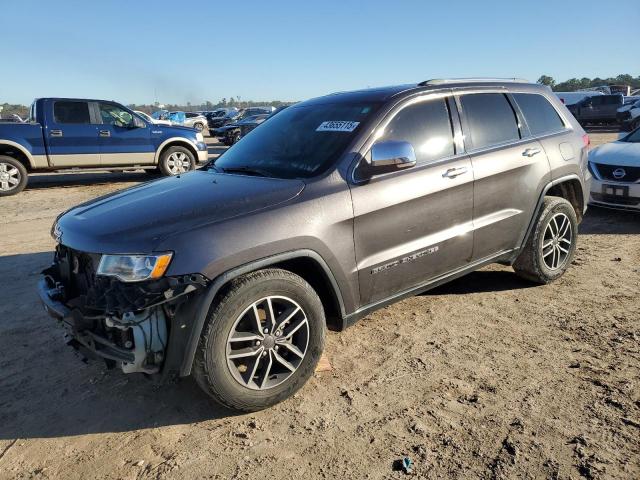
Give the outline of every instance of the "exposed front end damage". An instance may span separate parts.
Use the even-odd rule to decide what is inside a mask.
[[[62,323],[66,329],[65,340],[86,357],[103,359],[109,367],[119,366],[125,373],[167,374],[172,369],[167,367],[167,363],[179,363],[182,359],[183,342],[175,339],[185,335],[178,330],[188,331],[187,319],[179,318],[181,307],[191,298],[200,294],[209,281],[204,276],[196,274],[130,283],[125,283],[115,278],[95,274],[101,255],[81,252],[59,245],[56,250],[54,263],[43,272],[44,277],[39,284],[39,294],[47,312]]]

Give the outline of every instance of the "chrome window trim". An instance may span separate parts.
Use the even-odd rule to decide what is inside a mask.
[[[514,106],[515,100],[509,95],[513,92],[504,88],[494,88],[481,89],[459,90],[454,91],[456,103],[459,110],[462,129],[462,135],[465,142],[465,148],[468,154],[475,154],[482,152],[507,147],[505,146],[517,145],[523,142],[530,142],[534,137],[532,136],[525,119],[523,124],[521,123],[524,117],[516,103]],[[466,115],[461,100],[462,96],[471,94],[500,94],[505,95],[508,103],[514,114],[517,124],[518,131],[520,138],[516,140],[514,139],[496,144],[493,144],[479,148],[469,148],[469,144],[473,147],[473,142],[470,134],[468,142],[465,133],[470,133],[470,126],[467,121]],[[465,132],[465,126],[468,132]]]
[[[543,92],[538,92],[524,91],[520,89],[510,89],[509,93],[514,94],[522,94],[537,95],[541,96],[546,99],[548,103],[552,106],[556,113],[561,119],[564,125],[564,128],[547,132],[537,136],[531,135],[537,138],[543,138],[549,135],[559,132],[573,131],[571,124],[563,113],[564,112],[560,112],[554,103],[554,99],[552,99]],[[523,112],[523,117],[526,123],[526,117]],[[515,102],[517,106],[517,100],[514,98]]]
[[[411,105],[441,98],[445,100],[445,106],[449,114],[449,120],[451,125],[455,154],[445,157],[428,161],[419,162],[414,168],[383,173],[375,176],[375,178],[380,178],[398,174],[406,171],[448,161],[466,156],[466,154],[463,142],[456,138],[456,128],[450,106],[446,101],[447,97],[453,97],[454,93],[450,90],[442,91],[421,93],[412,97],[404,98],[393,105],[378,124],[366,135],[366,138],[355,152],[360,157],[353,161],[349,168],[350,171],[349,176],[350,183],[356,185],[370,181],[371,179],[356,180],[355,173],[359,164],[366,156],[375,142],[382,134],[386,128],[396,115]]]

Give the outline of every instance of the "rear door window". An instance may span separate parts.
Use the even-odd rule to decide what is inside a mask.
[[[463,112],[466,118],[471,142],[473,149],[480,149],[519,140],[521,136],[516,115],[506,96],[501,93],[480,93],[463,95],[460,97]]]
[[[543,95],[523,93],[514,93],[513,96],[524,116],[532,135],[536,136],[561,130],[565,127],[564,123],[555,109]]]
[[[91,122],[88,102],[78,101],[56,101],[54,104],[54,119],[57,124],[90,124]]]
[[[379,141],[391,140],[404,141],[411,143],[415,151],[417,162],[427,162],[454,155],[454,147],[451,120],[445,99],[441,98],[416,103],[403,108],[389,123]]]

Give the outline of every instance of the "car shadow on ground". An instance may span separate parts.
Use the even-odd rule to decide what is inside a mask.
[[[523,279],[517,276],[514,271],[506,270],[479,270],[428,291],[423,294],[436,296],[441,295],[465,295],[471,293],[476,293],[497,292],[515,290],[536,287],[537,284]]]
[[[587,213],[579,227],[579,234],[640,234],[640,212],[624,211],[593,206],[589,206]]]
[[[235,412],[226,409],[213,402],[190,377],[158,384],[141,374],[126,375],[117,369],[108,370],[104,362],[97,360],[85,363],[75,351],[64,343],[62,326],[45,314],[38,297],[36,287],[42,269],[50,264],[54,252],[37,253],[0,256],[0,290],[4,294],[0,305],[0,440],[23,438],[49,438],[97,433],[130,431],[165,426],[184,425],[234,416]]]

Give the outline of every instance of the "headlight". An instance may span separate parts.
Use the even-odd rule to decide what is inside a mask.
[[[197,142],[202,143],[204,143],[204,137],[202,133],[201,132],[197,132],[196,134],[196,138]]]
[[[172,257],[172,253],[167,253],[156,255],[102,255],[96,274],[106,276],[113,276],[124,282],[135,282],[144,280],[161,278],[164,274],[168,267]]]

